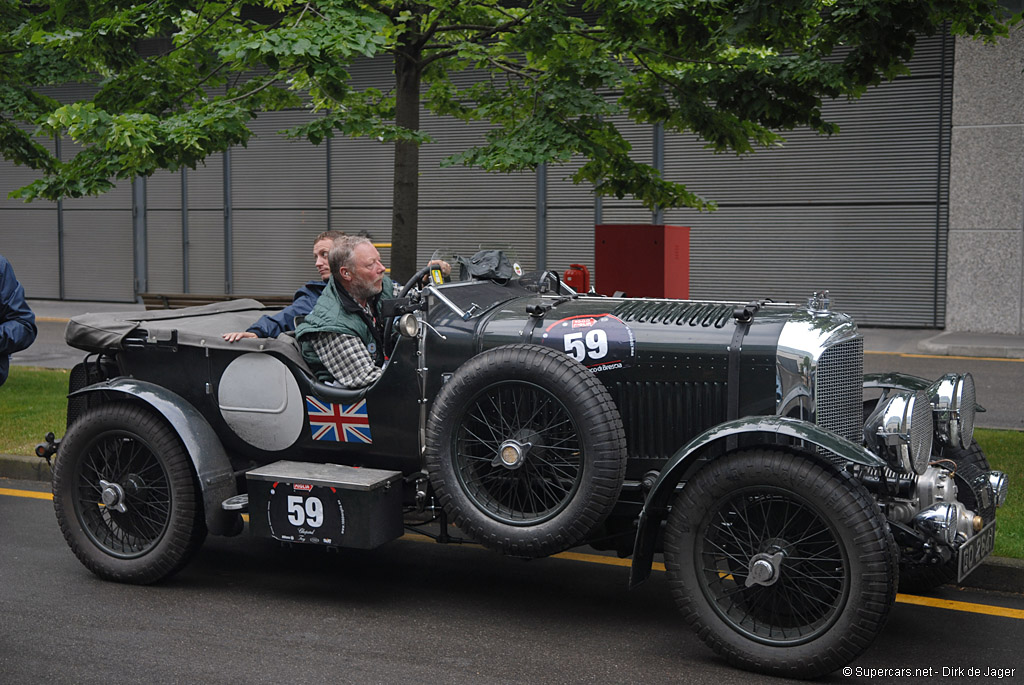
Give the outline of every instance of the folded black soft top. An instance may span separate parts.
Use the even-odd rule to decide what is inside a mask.
[[[266,307],[255,299],[239,299],[180,309],[131,311],[85,314],[71,318],[64,332],[67,345],[90,352],[114,352],[123,349],[123,339],[138,331],[145,331],[147,338],[155,340],[169,340],[175,330],[179,345],[243,351],[276,351],[302,364],[295,339],[290,335],[283,335],[277,339],[262,338],[241,340],[231,344],[221,337],[223,333],[245,330],[261,316],[278,310]]]

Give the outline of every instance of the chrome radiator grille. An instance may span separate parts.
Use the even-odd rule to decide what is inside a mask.
[[[825,351],[820,357],[815,378],[816,424],[858,444],[862,441],[863,419],[863,338],[854,338],[837,344]]]

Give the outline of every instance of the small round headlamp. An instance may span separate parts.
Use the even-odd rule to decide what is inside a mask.
[[[957,509],[954,504],[946,502],[939,502],[921,511],[914,517],[913,522],[917,528],[938,541],[949,545],[955,541],[957,533]]]
[[[413,338],[417,336],[419,332],[419,321],[413,313],[405,313],[399,320],[398,331],[399,329],[400,334],[408,338]]]

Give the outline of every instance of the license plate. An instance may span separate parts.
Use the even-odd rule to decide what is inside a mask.
[[[958,583],[968,576],[994,549],[996,528],[995,521],[992,521],[960,548],[958,556]]]

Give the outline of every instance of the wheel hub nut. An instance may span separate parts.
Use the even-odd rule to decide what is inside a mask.
[[[518,462],[521,457],[519,450],[515,446],[507,445],[501,449],[501,459],[506,465],[511,466]]]
[[[516,440],[508,440],[499,445],[498,454],[491,464],[494,466],[502,465],[509,469],[517,469],[524,463],[527,450],[532,446],[529,442],[523,443]]]
[[[785,555],[783,552],[777,552],[772,555],[761,553],[754,556],[750,563],[748,570],[748,575],[745,584],[746,587],[751,587],[755,584],[765,586],[773,585],[778,580],[782,562]]]
[[[101,497],[104,506],[120,513],[125,513],[127,510],[124,501],[124,489],[118,484],[109,482],[101,479],[99,482],[102,488]]]

